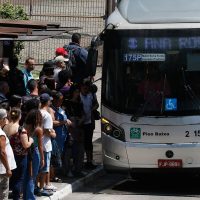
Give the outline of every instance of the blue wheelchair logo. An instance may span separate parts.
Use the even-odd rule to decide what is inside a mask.
[[[165,111],[176,111],[177,109],[177,99],[175,98],[166,98],[165,101]]]

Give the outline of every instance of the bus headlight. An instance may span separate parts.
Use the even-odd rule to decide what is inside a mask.
[[[113,130],[112,126],[109,124],[105,124],[104,129],[106,133],[111,133]]]
[[[124,141],[125,141],[125,136],[124,131],[112,123],[107,120],[108,119],[102,118],[101,120],[102,130],[103,132],[112,137],[119,140]]]

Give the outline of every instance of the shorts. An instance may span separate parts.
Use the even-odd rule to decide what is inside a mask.
[[[43,173],[48,173],[50,170],[50,166],[51,156],[51,152],[44,152],[44,160],[45,164],[44,162],[44,167],[40,169],[40,172]]]

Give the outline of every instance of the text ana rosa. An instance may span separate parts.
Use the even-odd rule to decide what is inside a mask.
[[[170,134],[171,133],[161,132],[143,132],[142,135],[145,136],[169,136]]]

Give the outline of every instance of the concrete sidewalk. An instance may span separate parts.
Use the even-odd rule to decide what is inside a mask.
[[[61,183],[57,183],[55,182],[51,183],[59,189],[51,196],[49,197],[41,196],[43,197],[37,197],[38,200],[50,200],[48,199],[55,200],[60,200],[64,198],[69,194],[77,190],[87,183],[91,181],[92,181],[98,177],[103,175],[104,173],[103,167],[102,164],[101,142],[101,141],[100,137],[93,142],[94,151],[93,149],[94,160],[97,165],[97,168],[94,170],[84,170],[84,173],[85,171],[87,175],[81,178],[74,178],[62,177],[63,182]]]

